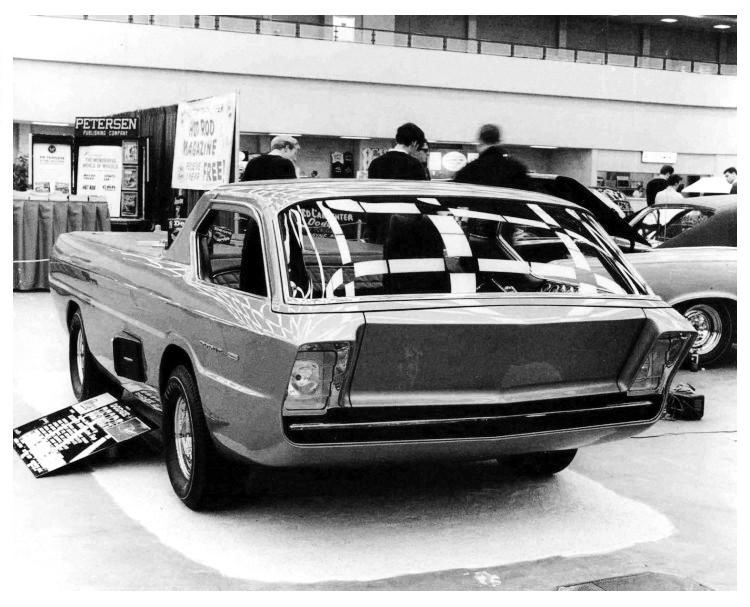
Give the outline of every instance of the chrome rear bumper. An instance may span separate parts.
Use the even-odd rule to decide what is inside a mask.
[[[656,395],[652,398],[629,398],[618,395],[601,396],[485,406],[437,407],[405,407],[353,408],[331,409],[323,416],[285,418],[284,428],[287,438],[295,444],[325,444],[392,441],[415,441],[472,438],[497,438],[523,434],[581,429],[613,424],[641,423],[656,419],[661,411],[663,397]]]

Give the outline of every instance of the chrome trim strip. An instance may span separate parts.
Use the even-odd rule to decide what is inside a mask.
[[[616,409],[632,408],[657,404],[652,401],[645,400],[593,408],[588,408],[525,414],[518,414],[499,416],[488,416],[442,419],[397,420],[391,421],[336,423],[303,423],[291,424],[288,428],[292,431],[315,430],[330,430],[353,429],[407,427],[431,425],[442,425],[472,422],[478,422],[499,421],[522,418],[538,418],[550,415],[569,414],[600,411],[610,411]]]

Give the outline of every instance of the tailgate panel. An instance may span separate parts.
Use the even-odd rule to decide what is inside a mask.
[[[491,306],[482,308],[365,313],[366,326],[350,389],[351,406],[380,406],[502,403],[618,392],[617,379],[646,321],[640,309],[602,308],[574,306]]]

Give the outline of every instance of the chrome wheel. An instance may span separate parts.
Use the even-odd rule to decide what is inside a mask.
[[[180,470],[186,479],[190,479],[192,474],[193,458],[193,429],[190,411],[186,399],[181,394],[175,405],[174,416],[174,435],[175,449]]]
[[[79,381],[83,384],[84,378],[84,369],[86,354],[84,342],[83,330],[79,328],[76,339],[76,367]]]
[[[696,304],[687,309],[684,314],[691,323],[698,333],[698,335],[693,345],[693,349],[698,352],[699,355],[703,355],[713,351],[718,345],[722,338],[723,325],[720,313],[712,305],[702,304]]]

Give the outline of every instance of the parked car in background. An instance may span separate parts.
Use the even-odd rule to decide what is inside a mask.
[[[588,188],[597,196],[607,203],[612,203],[620,210],[622,218],[629,218],[634,212],[629,199],[621,191],[611,188],[598,186]]]
[[[654,245],[653,249],[645,251],[641,248],[635,253],[626,256],[656,293],[686,316],[699,334],[693,346],[704,365],[720,363],[730,352],[732,344],[737,341],[737,216],[736,195],[685,199],[684,203],[654,206],[644,210],[631,223],[637,231]]]
[[[51,258],[50,286],[64,323],[69,327],[69,368],[74,392],[80,400],[97,394],[107,377],[140,394],[161,417],[167,472],[175,493],[189,508],[203,508],[227,459],[271,466],[353,465],[392,461],[509,458],[521,471],[550,475],[568,466],[579,447],[631,436],[655,423],[663,411],[670,382],[696,335],[689,322],[649,290],[587,209],[537,192],[444,183],[361,180],[297,180],[232,184],[203,195],[168,250],[158,251],[141,234],[76,232],[59,236]]]
[[[531,189],[572,202],[588,210],[606,230],[609,235],[621,238],[622,242],[635,245],[640,244],[647,244],[635,232],[625,218],[625,213],[619,204],[611,198],[592,188],[587,187],[571,177],[550,174],[530,173],[528,177]]]
[[[736,231],[737,195],[716,195],[709,196],[686,198],[682,201],[650,206],[637,213],[629,222],[636,233],[652,247],[662,246],[676,238],[681,238],[666,246],[736,246]],[[702,230],[689,237],[688,234],[700,225]]]

